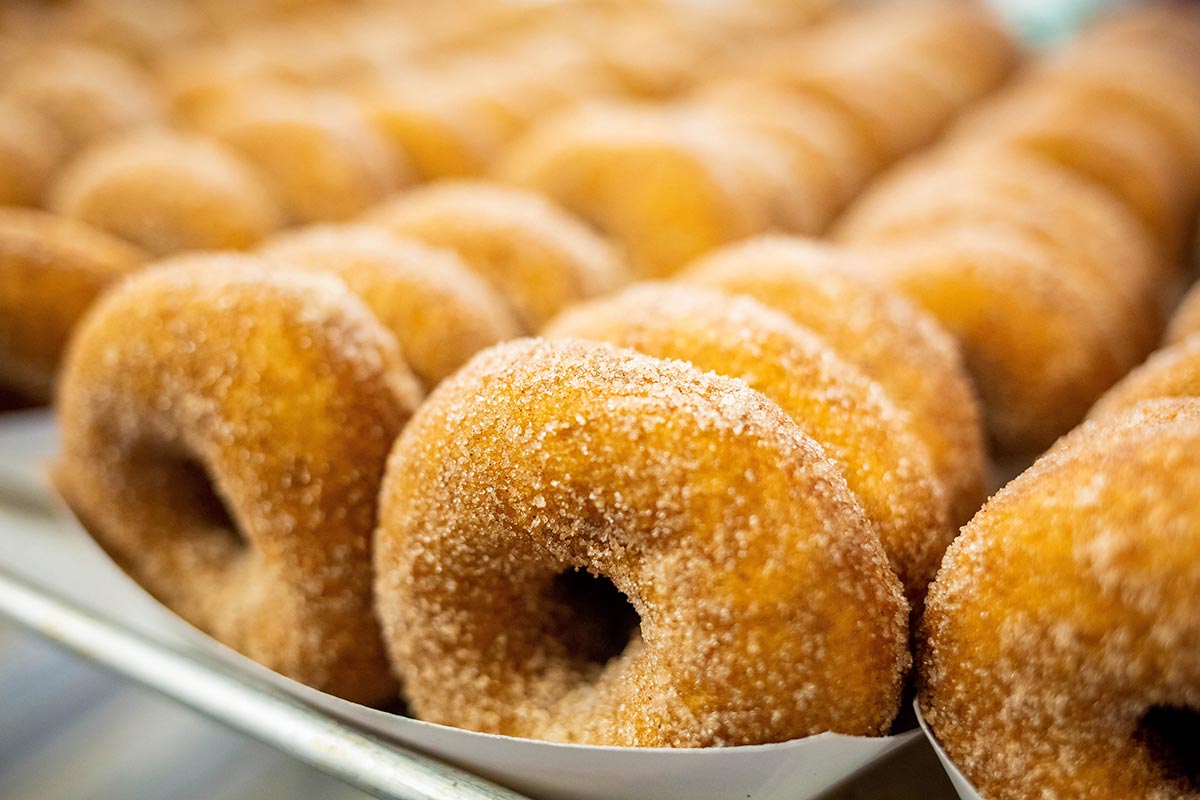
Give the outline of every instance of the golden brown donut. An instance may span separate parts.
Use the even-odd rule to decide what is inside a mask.
[[[376,599],[390,653],[418,717],[475,730],[560,741],[610,745],[693,747],[779,741],[828,730],[864,735],[884,733],[895,714],[907,660],[906,602],[877,538],[832,462],[774,403],[735,380],[601,344],[533,339],[511,342],[483,352],[439,388],[413,417],[390,457],[376,536]],[[604,612],[605,581],[611,599],[623,593],[638,617]]]
[[[981,158],[993,158],[994,147],[1012,148],[1064,166],[1109,191],[1132,210],[1170,256],[1177,252],[1185,223],[1182,212],[1195,194],[1173,153],[1169,139],[1143,115],[1083,92],[1060,91],[1055,87],[1035,86],[1031,93],[1015,95],[971,116],[958,130],[953,145],[964,148],[982,148]]]
[[[1138,363],[1158,340],[1163,322],[1163,304],[1174,266],[1165,262],[1155,244],[1128,209],[1109,194],[1067,169],[1010,153],[992,153],[986,158],[950,158],[915,163],[874,184],[839,224],[838,237],[847,242],[880,244],[937,236],[950,229],[983,228],[1009,232],[1055,251],[1059,268],[1081,286],[1092,286],[1091,294],[1108,304],[1103,315],[1119,329],[1112,338],[1126,364]]]
[[[3,77],[3,93],[17,102],[36,111],[52,122],[72,149],[96,142],[102,138],[138,127],[162,122],[163,110],[154,88],[144,73],[114,53],[87,45],[65,44],[37,49]]]
[[[509,149],[494,168],[499,179],[543,193],[623,245],[635,273],[648,277],[669,275],[695,257],[718,246],[767,229],[775,222],[770,189],[783,187],[782,179],[773,187],[766,185],[762,171],[754,169],[754,162],[775,159],[776,176],[786,176],[786,158],[777,144],[762,138],[720,136],[718,131],[695,116],[657,107],[607,104],[570,111],[536,127]]]
[[[915,611],[956,528],[950,522],[944,488],[934,473],[926,447],[912,429],[909,415],[895,405],[881,387],[792,320],[749,298],[679,284],[641,283],[612,297],[596,300],[571,308],[545,328],[544,335],[606,342],[660,358],[685,360],[704,370],[740,379],[775,402],[835,461],[875,529]]]
[[[281,271],[248,256],[213,255],[146,270],[108,295],[85,320],[68,354],[57,406],[64,450],[55,474],[62,495],[99,544],[141,585],[187,621],[256,661],[305,684],[354,701],[377,704],[395,695],[395,682],[389,672],[371,601],[371,541],[377,492],[389,448],[420,397],[391,336],[335,277]]]
[[[425,76],[417,78],[410,75],[392,79],[360,90],[359,104],[371,125],[381,134],[393,152],[410,162],[417,176],[425,180],[479,175],[485,172],[488,164],[504,143],[504,132],[497,121],[487,119],[469,107],[465,87]]]
[[[536,195],[518,189],[475,181],[445,181],[414,189],[372,210],[364,220],[407,238],[413,238],[436,247],[454,251],[472,269],[482,276],[507,300],[528,332],[535,330],[566,305],[613,290],[628,280],[625,267],[607,243],[557,206]]]
[[[467,361],[476,351],[519,334],[520,326],[502,298],[454,254],[371,227],[322,225],[286,233],[269,240],[259,251],[264,258],[291,267],[328,272],[340,277],[371,309],[396,338],[405,357],[427,391]]]
[[[89,150],[64,170],[52,190],[51,206],[60,213],[80,219],[141,246],[152,254],[165,255],[189,250],[250,248],[281,223],[279,210],[258,175],[236,155],[204,138],[155,130],[112,139]]]
[[[1195,601],[1200,585],[1200,402],[1175,400],[1143,404],[1116,418],[1085,424],[992,499],[952,545],[927,601],[920,695],[922,713],[951,759],[982,794],[991,800],[1023,800],[1030,797],[1138,799],[1196,798],[1195,729],[1200,701],[1200,618]]]
[[[295,223],[344,220],[355,216],[399,188],[407,179],[408,167],[367,122],[354,105],[335,95],[289,95],[261,91],[248,93],[216,125],[217,138],[260,170],[288,219]]]
[[[1008,231],[969,228],[947,230],[922,238],[862,249],[861,257],[879,276],[929,312],[957,341],[984,407],[987,429],[1001,451],[1015,454],[1039,451],[1083,417],[1091,403],[1131,366],[1120,357],[1122,331],[1108,312],[1110,307],[1096,288],[1063,271],[1052,249]]]
[[[0,97],[0,205],[16,205],[37,206],[44,200],[45,192],[66,154],[66,143],[54,124],[36,111],[8,98]]]
[[[680,274],[679,280],[750,297],[785,314],[820,337],[838,356],[878,383],[895,405],[909,413],[909,424],[928,450],[933,468],[945,489],[952,523],[961,524],[971,517],[984,500],[987,463],[979,404],[954,341],[923,311],[873,278],[866,267],[849,252],[809,240],[765,236],[721,249],[699,260]]]
[[[66,342],[79,318],[106,287],[141,264],[144,255],[131,246],[85,224],[30,209],[0,208],[0,387],[16,391],[31,400],[44,401],[50,398]]]

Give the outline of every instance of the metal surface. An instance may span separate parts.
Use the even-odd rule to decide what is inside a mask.
[[[234,673],[230,668],[198,652],[182,653],[126,630],[59,599],[0,569],[0,613],[25,627],[108,668],[231,727],[244,732],[383,800],[520,800],[522,796],[430,758],[386,744],[317,712],[247,675]]]

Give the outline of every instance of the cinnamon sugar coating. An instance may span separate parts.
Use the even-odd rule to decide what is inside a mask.
[[[484,279],[472,271],[452,252],[399,237],[381,229],[355,225],[319,225],[280,235],[268,241],[259,252],[263,257],[290,267],[328,272],[339,276],[369,307],[398,340],[406,360],[427,390],[432,388],[481,349],[519,334],[520,325],[505,302]]]
[[[838,356],[878,383],[896,406],[908,412],[909,424],[928,450],[934,471],[945,488],[952,522],[959,525],[969,519],[984,501],[986,458],[980,408],[955,342],[925,312],[876,280],[852,253],[810,240],[775,236],[758,238],[724,248],[697,261],[678,276],[681,281],[750,297],[792,318],[795,322],[817,334]]]
[[[652,356],[687,361],[704,370],[739,379],[777,403],[805,433],[817,441],[842,472],[878,534],[911,604],[917,608],[957,527],[951,525],[943,486],[934,474],[927,449],[913,431],[908,414],[892,403],[881,387],[788,317],[748,298],[678,284],[642,283],[617,295],[576,306],[551,323],[543,333],[547,336],[586,339],[631,348]]]
[[[84,322],[68,353],[58,405],[64,450],[54,476],[59,490],[93,537],[133,579],[187,621],[258,662],[310,686],[361,703],[383,702],[395,693],[371,603],[371,540],[378,489],[390,445],[418,401],[417,389],[391,338],[363,304],[333,277],[280,271],[246,256],[192,256],[139,273],[106,296]]]
[[[874,736],[885,731],[896,712],[907,656],[907,604],[877,537],[832,461],[775,404],[739,381],[701,372],[694,367],[596,343],[532,339],[503,344],[482,353],[435,391],[406,428],[390,457],[376,538],[376,599],[390,653],[418,717],[470,729],[559,741],[614,745],[694,747],[779,741],[829,730]],[[610,580],[640,616],[640,628],[610,661],[594,657],[585,645],[596,611],[569,603],[555,591],[557,577],[581,569]]]
[[[1198,796],[1193,763],[1179,762],[1152,723],[1155,713],[1195,713],[1200,707],[1200,618],[1195,601],[1200,583],[1200,405],[1193,399],[1143,403],[1116,417],[1086,423],[995,496],[951,546],[927,603],[920,695],[921,709],[946,752],[983,795],[991,800],[1051,797],[1171,800]]]
[[[31,401],[49,400],[67,340],[80,317],[105,288],[141,264],[144,255],[135,248],[86,224],[30,209],[0,208],[0,387],[16,391]]]
[[[364,220],[400,235],[453,251],[471,268],[487,280],[507,301],[529,333],[567,305],[617,288],[628,280],[627,270],[608,243],[567,212],[539,196],[522,190],[479,181],[442,181],[407,192],[373,209]]]

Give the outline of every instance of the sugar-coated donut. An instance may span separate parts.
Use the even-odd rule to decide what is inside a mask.
[[[826,730],[872,736],[886,731],[897,710],[907,656],[907,604],[874,532],[832,462],[774,403],[737,381],[610,346],[569,340],[519,340],[484,351],[434,392],[402,434],[389,461],[376,537],[376,598],[388,645],[414,711],[421,718],[475,730],[560,741],[610,745],[694,747],[780,741]],[[605,581],[589,579],[582,570],[612,582],[640,617],[640,634],[628,631],[634,620],[606,615],[594,600]]]
[[[86,224],[30,209],[0,208],[0,387],[15,391],[34,401],[49,399],[66,342],[79,318],[107,286],[138,266],[144,257],[137,249]]]
[[[350,102],[327,95],[289,95],[260,91],[241,98],[216,126],[218,139],[260,170],[288,219],[295,223],[344,220],[357,215],[400,187],[407,179],[408,167]]]
[[[23,105],[40,113],[54,124],[71,148],[78,148],[120,132],[162,121],[163,111],[151,82],[143,72],[114,53],[87,45],[65,44],[44,49],[36,49],[4,76],[2,87],[4,93]]]
[[[839,224],[838,237],[844,241],[879,244],[937,236],[950,229],[983,228],[1010,232],[1054,251],[1059,268],[1081,286],[1092,286],[1091,296],[1106,304],[1105,319],[1120,329],[1112,338],[1126,364],[1138,363],[1155,344],[1161,331],[1164,299],[1171,268],[1164,262],[1153,240],[1126,207],[1107,192],[1069,170],[1025,156],[1000,151],[987,157],[951,158],[918,162],[874,184]]]
[[[22,205],[35,206],[40,204],[55,172],[66,156],[66,142],[52,122],[36,111],[8,98],[0,97],[0,205]]]
[[[1091,403],[1131,366],[1119,356],[1123,333],[1092,286],[1083,285],[1062,269],[1050,249],[1007,231],[967,228],[861,250],[861,256],[880,276],[934,316],[957,340],[984,407],[988,431],[1002,452],[1021,453],[1042,449],[1083,417]]]
[[[502,157],[495,170],[500,179],[544,193],[616,240],[625,248],[634,271],[643,276],[665,276],[712,248],[771,227],[772,209],[761,187],[755,187],[753,173],[738,169],[739,160],[737,149],[764,150],[779,146],[744,137],[731,141],[690,117],[654,107],[606,105],[569,112],[534,128]],[[785,161],[779,161],[781,175]]]
[[[1200,711],[1200,539],[1200,402],[1168,400],[1139,405],[1116,417],[1083,425],[991,500],[953,543],[927,601],[920,693],[922,713],[953,762],[988,800],[1023,800],[1030,797],[1110,798],[1114,800],[1195,798],[1199,792],[1195,733]]]
[[[310,686],[357,702],[374,703],[393,697],[396,688],[386,660],[371,601],[371,541],[378,487],[391,443],[419,400],[419,391],[392,338],[344,284],[330,276],[277,270],[244,256],[212,255],[143,271],[106,296],[84,322],[69,351],[57,405],[64,451],[55,475],[59,490],[96,540],[124,570],[181,617],[254,660]]]
[[[665,283],[641,283],[616,295],[575,306],[546,327],[544,335],[606,342],[657,357],[684,360],[704,370],[740,379],[775,402],[835,461],[877,532],[912,605],[917,608],[957,527],[951,525],[944,488],[934,473],[927,449],[911,427],[909,414],[899,409],[879,386],[811,333],[784,315],[746,297],[736,297],[708,289]]]
[[[628,280],[626,269],[609,244],[563,210],[533,193],[484,182],[445,181],[414,189],[372,210],[365,219],[397,234],[456,252],[468,266],[490,282],[507,300],[528,332],[534,331],[566,305],[615,289]]]
[[[395,79],[380,85],[361,90],[359,102],[365,116],[397,155],[410,161],[416,175],[424,179],[472,176],[481,174],[504,142],[504,134],[497,122],[482,117],[468,108],[460,86],[409,79]]]
[[[370,308],[399,341],[404,356],[426,389],[430,389],[466,362],[478,350],[518,335],[521,327],[503,299],[484,280],[466,266],[454,253],[402,238],[376,227],[321,225],[283,234],[268,240],[259,252],[262,256],[283,265],[329,272],[341,278]]]
[[[189,250],[250,248],[281,223],[280,212],[258,175],[235,154],[204,138],[158,131],[137,133],[100,143],[83,154],[63,171],[52,191],[51,206],[60,213],[80,219],[141,246],[152,254],[167,255]]]
[[[849,252],[810,240],[782,237],[761,237],[720,249],[694,263],[677,277],[682,281],[749,296],[791,317],[796,322],[817,334],[837,355],[880,384],[894,404],[909,413],[911,427],[927,448],[934,470],[945,488],[953,524],[962,524],[976,512],[984,499],[987,462],[979,404],[954,341],[929,315],[878,281]]]

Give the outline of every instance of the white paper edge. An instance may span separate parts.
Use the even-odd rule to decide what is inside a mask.
[[[60,516],[28,534],[45,536],[52,527],[56,548],[76,548],[77,562],[96,562],[83,570],[111,587],[118,580],[122,597],[113,599],[122,622],[169,645],[196,647],[264,680],[276,688],[338,718],[395,743],[430,754],[534,796],[570,800],[632,800],[649,796],[662,800],[700,800],[704,798],[751,797],[755,800],[807,800],[843,783],[890,752],[922,736],[918,729],[887,737],[858,737],[829,733],[781,743],[704,749],[632,748],[561,744],[467,731],[375,710],[328,695],[279,675],[219,643],[170,612],[115,565],[59,502]],[[21,457],[33,456],[29,442],[54,442],[53,420],[47,414],[21,413],[11,420],[0,419],[0,460],[17,440]],[[20,470],[0,469],[0,482],[23,491],[48,484],[37,474],[44,467],[40,462],[19,476]],[[92,608],[104,614],[105,592],[96,592]],[[20,572],[37,581],[37,570],[24,563]]]
[[[938,741],[936,736],[924,718],[920,708],[919,701],[914,701],[913,705],[920,729],[928,740],[949,778],[961,800],[984,800],[979,792],[953,763]]]

